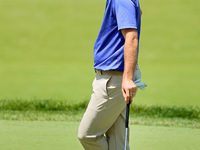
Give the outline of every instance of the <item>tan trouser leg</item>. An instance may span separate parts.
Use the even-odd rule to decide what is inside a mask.
[[[78,137],[85,150],[122,150],[124,149],[123,145],[125,140],[125,108],[126,104],[123,97],[121,90],[122,76],[101,75],[97,75],[93,83],[93,93],[89,104],[80,124],[78,133]],[[137,68],[134,75],[134,79],[136,79],[138,73]],[[129,150],[129,145],[127,149]]]
[[[97,75],[93,83],[93,93],[90,102],[79,127],[78,138],[79,136],[80,141],[85,149],[86,150],[108,150],[108,142],[107,137],[103,136],[115,122],[125,107],[125,104],[124,99],[121,92],[121,84],[122,76]],[[123,123],[123,126],[125,129],[124,125]]]
[[[106,133],[106,135],[108,139],[109,146],[109,150],[124,150],[125,140],[125,112],[126,110],[124,109],[115,122],[112,126]],[[127,146],[126,150],[129,150],[130,149],[128,143]],[[128,142],[129,140],[129,132],[128,134]]]

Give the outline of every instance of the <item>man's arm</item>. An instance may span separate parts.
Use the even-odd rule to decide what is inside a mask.
[[[124,51],[124,70],[122,84],[122,92],[126,102],[128,104],[130,99],[130,103],[132,103],[132,98],[133,96],[136,92],[137,91],[137,87],[133,81],[133,77],[136,65],[137,57],[138,41],[137,34],[137,30],[135,29],[122,29],[121,31],[123,35],[125,40]]]

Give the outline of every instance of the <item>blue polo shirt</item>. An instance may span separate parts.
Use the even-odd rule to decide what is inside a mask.
[[[125,41],[123,36],[120,30],[123,29],[130,28],[137,29],[138,37],[138,43],[139,41],[140,34],[141,18],[139,2],[138,0],[107,0],[105,12],[101,28],[100,30],[94,46],[94,68],[102,71],[115,70],[122,71],[123,73],[124,67],[124,45]],[[139,53],[139,49],[138,47],[138,51]]]

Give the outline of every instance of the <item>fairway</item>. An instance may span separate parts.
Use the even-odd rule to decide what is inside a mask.
[[[0,7],[0,71],[0,99],[7,99],[20,98],[29,99],[34,97],[39,98],[49,98],[80,102],[84,100],[89,100],[92,92],[91,84],[94,77],[93,62],[93,46],[100,28],[105,6],[105,1],[99,0],[87,0],[81,1],[73,0],[36,0],[32,1],[20,0],[1,0]],[[200,105],[199,100],[200,94],[198,90],[200,82],[200,72],[199,68],[200,62],[199,39],[200,35],[199,20],[200,22],[199,0],[188,1],[184,0],[176,0],[162,1],[158,0],[146,1],[141,0],[141,6],[143,10],[142,21],[142,28],[139,59],[139,64],[142,71],[142,80],[148,84],[146,91],[139,91],[137,96],[134,101],[136,104],[161,105]]]
[[[83,150],[77,138],[78,122],[53,122],[25,121],[0,121],[0,144],[2,150],[64,150]],[[137,150],[198,150],[200,146],[199,139],[200,141],[200,129],[195,129],[183,128],[165,127],[143,126],[131,125],[130,145],[132,149]]]

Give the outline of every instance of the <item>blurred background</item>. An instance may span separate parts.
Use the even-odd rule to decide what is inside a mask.
[[[1,0],[0,5],[0,99],[26,99],[37,98],[41,99],[50,98],[73,102],[89,101],[92,90],[92,82],[95,76],[93,68],[93,46],[100,28],[104,12],[105,5],[105,1],[99,0],[86,0],[82,1],[74,0],[36,0],[32,1],[22,0]],[[199,68],[200,64],[200,25],[200,13],[199,9],[200,1],[196,0],[191,1],[185,0],[170,0],[166,1],[160,0],[153,0],[149,1],[141,0],[140,3],[143,11],[142,20],[142,27],[140,45],[139,63],[142,73],[142,81],[147,83],[148,87],[143,91],[138,91],[138,94],[134,101],[136,104],[157,105],[200,105],[200,94],[199,90],[200,80],[200,72]]]

